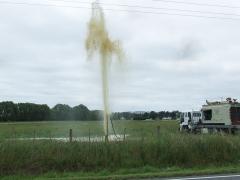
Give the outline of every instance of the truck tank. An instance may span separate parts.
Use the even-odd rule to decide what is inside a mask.
[[[207,100],[207,105],[203,105],[202,110],[203,118],[202,122],[203,124],[212,125],[240,125],[240,103],[239,103],[234,99],[233,101],[231,98],[227,98],[227,100],[222,102],[208,102]]]

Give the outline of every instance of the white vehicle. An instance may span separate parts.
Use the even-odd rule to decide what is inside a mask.
[[[220,101],[212,102],[206,101],[206,105],[203,105],[201,111],[197,111],[187,112],[181,113],[180,120],[180,131],[196,132],[209,133],[215,132],[219,132],[236,133],[234,132],[240,131],[240,103],[235,99],[227,98],[226,101]]]
[[[184,131],[185,130],[190,131],[194,128],[193,127],[200,123],[202,119],[202,115],[201,111],[194,111],[190,112],[185,112],[181,113],[180,118],[180,131]]]

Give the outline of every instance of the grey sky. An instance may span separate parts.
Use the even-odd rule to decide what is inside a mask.
[[[240,78],[239,74],[240,60],[240,35],[240,21],[229,21],[176,16],[143,14],[122,12],[105,11],[107,27],[112,38],[121,40],[127,56],[122,65],[112,61],[110,84],[110,100],[112,111],[159,110],[187,110],[200,108],[206,99],[213,100],[218,100],[222,97],[231,97],[240,98]],[[87,9],[10,5],[0,4],[0,101],[11,100],[17,102],[23,102],[46,103],[51,106],[60,103],[65,103],[73,106],[81,103],[86,105],[91,109],[101,109],[102,105],[99,63],[97,58],[87,62],[84,46],[87,26],[91,11]],[[240,14],[240,8],[231,9],[223,8],[194,6],[159,2],[148,0],[118,0],[114,1],[106,0],[100,2],[172,8]],[[51,1],[25,0],[21,0],[17,2],[49,3],[54,4],[86,7],[90,8],[90,5]],[[240,6],[240,2],[233,0],[204,0],[200,3],[225,4],[236,6]],[[121,7],[103,7],[107,8],[130,9]],[[165,11],[160,12],[177,13],[174,11]],[[195,2],[192,0],[183,0],[187,2]]]

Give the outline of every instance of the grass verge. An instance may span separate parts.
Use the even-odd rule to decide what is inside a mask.
[[[47,179],[55,180],[59,179],[70,180],[110,180],[108,179],[115,180],[121,180],[136,179],[153,178],[160,177],[164,178],[169,177],[178,177],[185,176],[204,175],[223,174],[236,173],[240,173],[240,164],[237,165],[221,166],[218,167],[214,166],[203,167],[189,168],[179,168],[175,167],[169,168],[158,168],[147,166],[141,168],[127,169],[121,169],[113,172],[104,170],[105,171],[93,172],[67,172],[59,173],[53,172],[47,173],[43,175],[37,176],[23,176],[19,175],[11,176],[4,176],[0,178],[3,180],[20,180],[24,179],[28,180],[49,180]]]
[[[3,175],[24,174],[37,175],[49,172],[61,172],[65,171],[70,172],[97,172],[101,170],[108,170],[113,172],[119,169],[126,169],[139,168],[148,166],[157,168],[174,167],[188,168],[195,167],[205,167],[213,165],[217,167],[224,166],[230,164],[238,164],[240,161],[240,138],[237,136],[231,136],[211,135],[207,136],[203,135],[196,135],[196,136],[184,134],[180,135],[173,135],[169,134],[158,138],[151,138],[138,141],[112,142],[107,143],[103,142],[78,142],[68,143],[52,141],[7,141],[0,143],[0,174]]]

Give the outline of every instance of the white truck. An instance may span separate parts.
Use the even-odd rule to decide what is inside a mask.
[[[192,111],[190,112],[184,112],[180,114],[180,131],[192,131],[193,127],[200,123],[202,119],[202,115],[201,111]]]
[[[226,101],[220,101],[212,102],[206,101],[206,105],[203,105],[201,111],[196,111],[181,113],[180,122],[180,131],[197,132],[207,133],[216,132],[222,132],[235,133],[235,132],[240,130],[240,103],[238,103],[236,99],[227,98]]]

